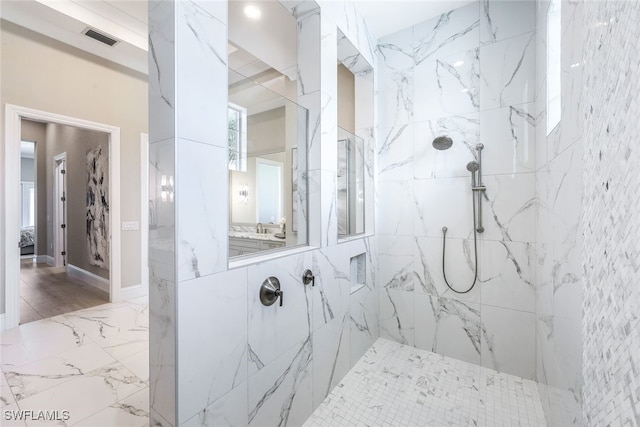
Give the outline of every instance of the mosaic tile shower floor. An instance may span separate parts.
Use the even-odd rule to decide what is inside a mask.
[[[537,385],[534,381],[524,379],[430,352],[403,345],[379,338],[305,423],[304,427],[405,426],[547,426],[539,397]]]

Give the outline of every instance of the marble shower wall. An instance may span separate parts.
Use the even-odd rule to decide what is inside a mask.
[[[380,333],[383,337],[530,379],[535,379],[536,283],[535,279],[536,165],[535,68],[536,48],[535,3],[531,1],[481,1],[467,5],[381,39],[378,44],[379,94],[378,145],[379,183],[378,231],[379,241]],[[478,236],[478,284],[469,294],[457,295],[446,288],[442,272],[442,226],[448,227],[446,267],[448,280],[458,289],[466,289],[473,280],[473,227],[470,180],[466,164],[475,158],[475,145],[483,143],[483,177],[487,190],[483,203],[485,232]],[[437,151],[430,145],[435,136],[448,134],[455,142],[448,151]]]
[[[638,201],[640,152],[638,146],[640,105],[638,101],[640,64],[640,46],[637,41],[640,30],[640,2],[599,1],[584,2],[582,15],[578,22],[584,36],[582,94],[579,112],[584,121],[583,214],[582,218],[584,293],[582,332],[584,341],[582,350],[583,406],[584,423],[589,426],[612,425],[640,425],[640,316],[639,262],[640,258],[640,221]]]
[[[582,197],[583,139],[580,127],[580,97],[583,89],[582,80],[583,61],[582,54],[582,20],[583,2],[561,1],[561,89],[562,116],[559,124],[547,136],[546,127],[546,116],[547,16],[550,5],[549,1],[539,1],[537,5],[537,61],[538,71],[536,117],[538,122],[536,144],[536,183],[538,198],[537,222],[536,226],[537,326],[536,342],[537,374],[541,399],[549,425],[560,426],[583,425],[581,410],[582,400],[582,340],[581,336],[583,291],[582,286]]]
[[[378,337],[378,292],[376,288],[377,238],[373,236],[338,243],[335,212],[337,156],[336,97],[337,30],[338,26],[369,62],[375,65],[374,44],[361,17],[349,2],[323,2],[318,13],[314,2],[281,1],[298,19],[298,102],[309,110],[309,148],[308,197],[309,241],[314,250],[295,249],[275,257],[261,256],[258,260],[227,267],[227,210],[219,208],[219,200],[227,200],[226,129],[227,71],[227,1],[195,1],[191,2],[151,1],[149,8],[150,38],[150,131],[152,174],[174,176],[176,188],[174,202],[156,202],[158,227],[150,237],[151,289],[150,368],[151,414],[153,425],[222,426],[299,426]],[[284,306],[262,306],[258,297],[261,282],[271,275],[279,277],[284,294]],[[351,294],[350,257],[366,254],[366,286]],[[316,276],[315,287],[302,285],[301,276],[308,267]]]

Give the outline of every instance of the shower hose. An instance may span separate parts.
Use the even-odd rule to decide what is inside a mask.
[[[476,194],[472,190],[473,221],[474,245],[474,259],[475,263],[474,270],[474,279],[471,285],[467,290],[463,291],[459,291],[453,288],[449,283],[446,276],[445,265],[446,243],[446,237],[447,227],[443,227],[443,248],[442,265],[442,269],[444,280],[448,288],[452,291],[458,294],[465,294],[471,291],[474,287],[477,281],[477,272],[478,266],[477,247],[476,212]]]

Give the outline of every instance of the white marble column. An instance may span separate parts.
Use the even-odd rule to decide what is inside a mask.
[[[227,210],[219,208],[226,205],[228,182],[227,159],[227,1],[149,1],[149,81],[151,182],[156,186],[150,189],[157,227],[150,232],[150,298],[151,316],[150,339],[150,401],[151,421],[153,425],[177,425],[182,424],[180,390],[184,388],[179,343],[182,335],[195,333],[178,328],[178,302],[183,284],[193,279],[207,276],[227,269]]]

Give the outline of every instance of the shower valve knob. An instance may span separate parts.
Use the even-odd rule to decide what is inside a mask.
[[[259,295],[261,303],[266,306],[272,305],[279,299],[279,304],[282,308],[283,304],[283,292],[280,287],[280,281],[275,277],[272,276],[266,279],[265,279],[261,286]]]
[[[315,277],[312,272],[311,270],[307,269],[304,273],[302,278],[303,284],[308,285],[310,282],[313,288],[314,285],[315,287]]]

